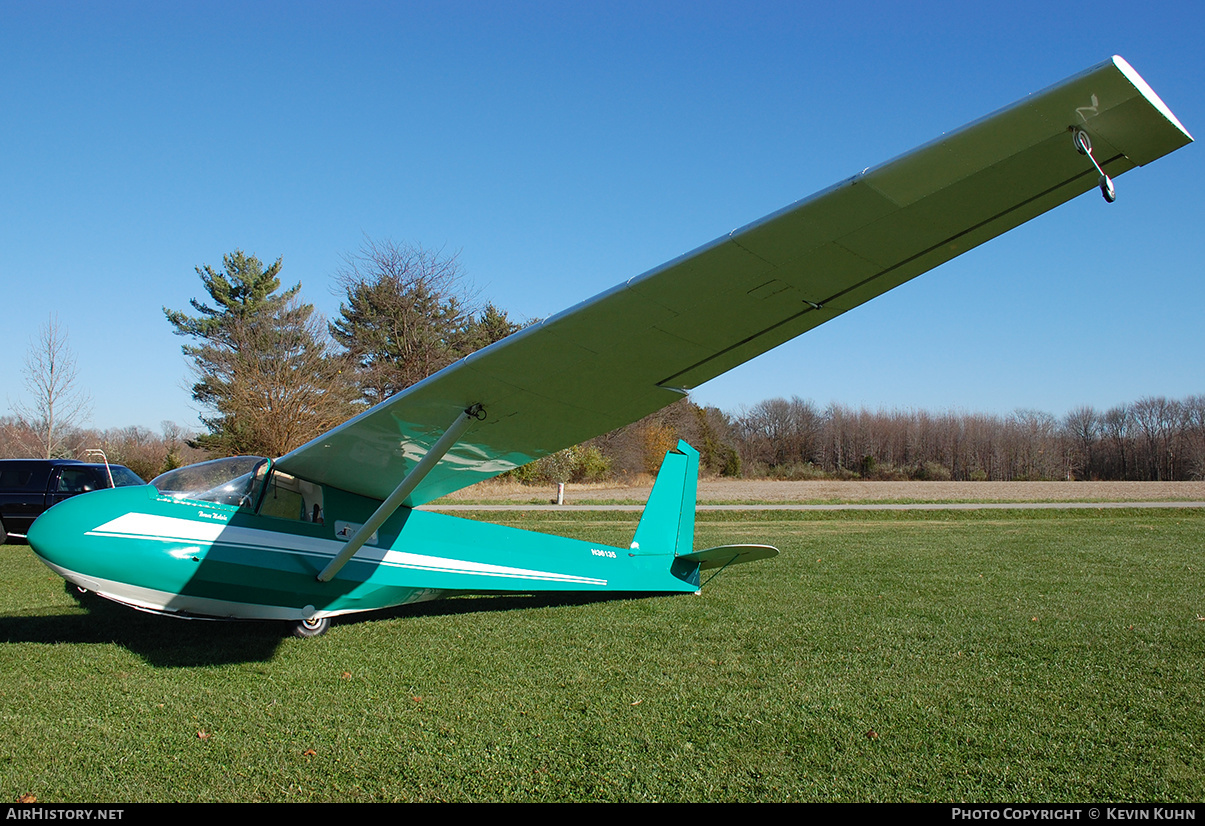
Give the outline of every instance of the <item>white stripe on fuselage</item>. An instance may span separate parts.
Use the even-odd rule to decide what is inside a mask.
[[[272,531],[142,513],[126,513],[87,532],[92,536],[178,542],[190,542],[319,557],[326,559],[334,558],[344,546],[343,542]],[[356,554],[358,559],[401,568],[478,576],[486,576],[606,586],[607,580],[581,576],[496,565],[379,548],[364,547]]]

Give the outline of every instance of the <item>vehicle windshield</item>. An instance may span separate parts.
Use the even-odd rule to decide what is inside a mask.
[[[146,484],[141,478],[132,471],[127,468],[120,466],[110,466],[110,470],[115,487],[130,486],[140,486]]]
[[[219,503],[238,506],[253,505],[258,486],[266,476],[270,462],[267,458],[256,456],[238,456],[190,465],[161,474],[150,482],[161,494],[175,498]]]

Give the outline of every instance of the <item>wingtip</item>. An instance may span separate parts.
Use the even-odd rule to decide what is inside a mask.
[[[1111,59],[1114,65],[1126,78],[1150,103],[1155,108],[1187,138],[1187,142],[1193,142],[1193,137],[1141,75],[1123,58],[1119,55],[1113,55]]]

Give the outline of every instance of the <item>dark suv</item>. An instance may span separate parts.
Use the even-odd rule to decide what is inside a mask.
[[[31,524],[43,512],[56,503],[70,497],[96,489],[146,484],[141,478],[124,466],[86,463],[73,460],[21,460],[0,460],[0,544],[4,543],[9,535],[24,538]]]

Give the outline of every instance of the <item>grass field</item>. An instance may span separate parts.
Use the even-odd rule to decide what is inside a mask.
[[[701,595],[608,601],[522,597],[457,598],[338,624],[323,638],[296,641],[272,625],[186,622],[140,614],[107,603],[81,608],[24,545],[0,546],[0,791],[10,802],[29,793],[40,801],[747,800],[862,801],[1205,801],[1205,515],[1199,510],[700,513],[696,548],[736,541],[771,542],[783,549],[780,558],[725,571]],[[621,544],[630,537],[637,514],[490,514],[492,521]]]

